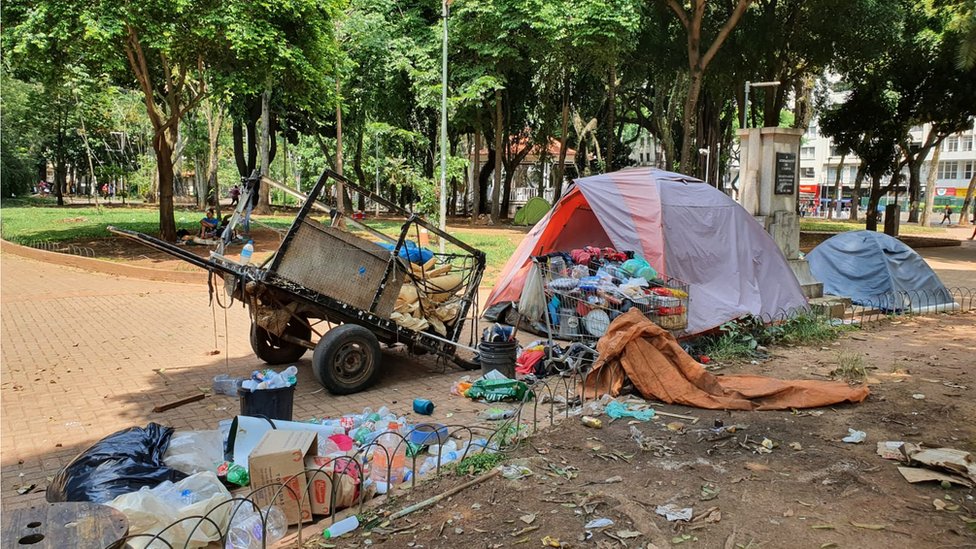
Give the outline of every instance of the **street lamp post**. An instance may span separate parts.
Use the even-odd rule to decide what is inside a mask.
[[[443,31],[442,52],[442,73],[441,130],[440,140],[441,156],[440,197],[439,212],[439,228],[446,233],[447,201],[447,184],[446,180],[447,162],[447,96],[448,74],[447,70],[448,64],[448,24],[449,0],[442,0]],[[444,238],[439,238],[439,249],[442,255],[445,251],[445,242]]]
[[[748,128],[749,97],[750,88],[765,87],[775,87],[780,85],[781,81],[775,81],[755,82],[745,81],[745,89],[742,128]]]
[[[705,155],[706,159],[706,163],[704,183],[709,184],[710,166],[710,152],[708,148],[700,148],[698,153]]]

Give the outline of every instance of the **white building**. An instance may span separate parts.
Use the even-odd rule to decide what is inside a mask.
[[[854,155],[846,155],[841,166],[841,157],[830,138],[820,135],[816,119],[807,130],[801,142],[800,157],[800,203],[810,211],[818,199],[822,202],[837,197],[835,182],[839,168],[843,204],[850,200],[860,160]],[[976,167],[976,129],[972,126],[967,130],[950,136],[942,142],[935,186],[935,206],[951,205],[956,212],[961,207],[971,178]],[[931,130],[931,124],[911,128],[912,144],[921,145]],[[925,188],[932,165],[933,148],[921,166],[922,201],[924,199]],[[904,167],[898,199],[900,204],[907,204],[908,168]],[[871,179],[864,177],[861,194],[863,206],[869,193]],[[895,199],[893,194],[882,199],[883,204]]]

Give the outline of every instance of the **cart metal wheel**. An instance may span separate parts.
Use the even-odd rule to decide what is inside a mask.
[[[345,324],[327,331],[317,344],[313,354],[313,370],[318,381],[333,394],[340,395],[356,393],[371,385],[377,378],[380,370],[381,350],[376,336],[369,329],[353,324]]]
[[[284,340],[252,322],[250,334],[250,342],[255,355],[267,364],[274,365],[293,363],[299,360],[308,349],[304,346]],[[299,320],[292,316],[287,323],[284,333],[301,340],[309,341],[311,335],[311,329],[307,321],[303,316]]]

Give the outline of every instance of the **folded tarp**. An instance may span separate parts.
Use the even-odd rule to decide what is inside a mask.
[[[814,380],[781,380],[758,376],[715,376],[708,372],[683,350],[671,334],[650,321],[635,308],[615,319],[597,345],[599,359],[586,379],[583,390],[588,398],[605,394],[617,396],[628,378],[643,397],[668,403],[711,409],[736,410],[770,410],[819,407],[846,402],[856,403],[864,400],[869,394],[867,386],[851,387],[845,383]]]

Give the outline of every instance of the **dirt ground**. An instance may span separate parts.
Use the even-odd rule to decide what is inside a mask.
[[[895,320],[849,333],[822,347],[770,348],[771,358],[763,362],[720,366],[714,373],[751,373],[786,378],[828,378],[845,356],[862,356],[872,394],[865,403],[804,411],[762,412],[722,412],[656,404],[656,410],[699,417],[697,422],[660,418],[635,424],[603,417],[604,429],[589,429],[575,416],[522,442],[507,462],[525,464],[534,474],[518,480],[495,477],[423,511],[418,511],[364,535],[361,531],[325,544],[319,539],[307,547],[541,547],[546,536],[559,540],[562,547],[697,547],[710,548],[809,547],[813,548],[976,547],[974,490],[956,486],[944,490],[938,483],[908,484],[897,471],[897,463],[875,455],[878,441],[909,441],[976,452],[976,383],[973,378],[976,313]],[[466,481],[452,474],[420,484],[385,503],[380,509],[389,514]],[[670,522],[655,513],[657,506],[671,503],[694,509],[694,520]],[[731,437],[714,441],[710,430],[718,423],[744,426]],[[868,433],[862,445],[840,442],[851,427]],[[614,521],[610,527],[585,530],[584,524],[600,517]],[[634,426],[650,441],[645,452],[631,437]],[[761,450],[764,437],[775,445],[771,452]]]

